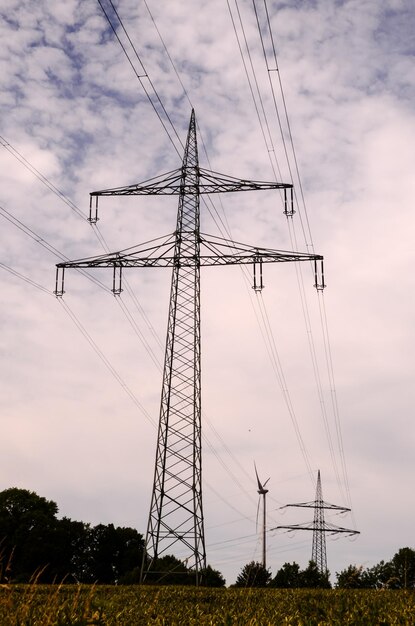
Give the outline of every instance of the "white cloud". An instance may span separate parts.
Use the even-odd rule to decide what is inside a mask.
[[[328,287],[325,299],[354,512],[363,536],[355,543],[328,543],[329,567],[333,573],[354,562],[371,565],[412,541],[406,483],[411,469],[413,386],[411,382],[413,346],[413,216],[414,75],[411,40],[414,12],[409,2],[320,2],[310,3],[269,2],[274,38],[316,251],[325,255]],[[56,301],[1,269],[0,297],[2,406],[1,488],[20,485],[57,501],[62,514],[87,521],[134,525],[144,533],[151,486],[156,431],[120,387]],[[90,191],[136,182],[180,166],[177,136],[169,139],[97,5],[69,0],[64,3],[4,2],[0,29],[1,135],[87,214]],[[209,561],[233,582],[241,565],[260,556],[256,540],[217,550],[208,545],[255,533],[256,493],[252,467],[255,458],[262,476],[270,476],[270,525],[281,523],[281,514],[271,509],[287,502],[312,500],[314,492],[276,376],[272,370],[249,298],[250,291],[237,268],[208,268],[202,273],[203,391],[206,436],[246,490],[237,485],[205,444],[205,507]],[[205,146],[213,169],[244,178],[271,179],[273,174],[248,87],[226,2],[178,2],[149,6],[194,106],[205,145],[198,138],[201,163],[206,167]],[[325,499],[337,502],[340,497],[327,443],[293,265],[265,266],[263,295],[296,414],[313,469],[321,468]],[[67,272],[65,300],[151,416],[157,421],[161,375],[111,296],[74,272]],[[103,253],[93,231],[4,148],[0,148],[0,205],[71,259]],[[141,80],[155,102],[150,78],[184,142],[191,110],[144,5],[124,0],[118,8],[149,77]],[[118,250],[175,230],[175,198],[116,198],[101,200],[99,228],[111,250]],[[291,245],[278,195],[248,193],[221,198],[235,240],[289,250]],[[56,258],[3,218],[0,261],[53,291]],[[169,290],[169,272],[140,270],[125,273],[160,338],[164,342]],[[288,174],[251,3],[240,3],[252,58],[284,179]],[[311,551],[310,537],[271,535],[269,563],[274,572],[288,559],[305,565]],[[308,266],[302,269],[331,432],[335,434],[317,303]],[[138,318],[139,327],[158,356],[163,356],[146,322]],[[378,501],[379,484],[394,500],[386,511]],[[203,231],[216,233],[214,222],[203,205]],[[305,248],[297,213],[295,219],[299,249]],[[104,271],[98,277],[110,288],[112,277]],[[279,102],[277,74],[270,72]],[[125,292],[125,301],[133,311],[134,304]]]

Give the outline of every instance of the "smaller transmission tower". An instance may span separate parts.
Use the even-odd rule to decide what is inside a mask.
[[[328,523],[324,520],[324,510],[333,510],[339,513],[346,512],[350,512],[350,508],[328,503],[323,500],[320,470],[318,470],[316,493],[315,500],[310,502],[302,503],[289,504],[284,507],[314,508],[314,518],[313,523],[308,523],[280,526],[276,527],[270,530],[285,529],[289,531],[302,530],[313,531],[312,552],[311,560],[317,565],[318,571],[322,574],[327,574],[326,533],[333,535],[338,534],[345,534],[350,537],[361,533],[360,531],[352,530]]]

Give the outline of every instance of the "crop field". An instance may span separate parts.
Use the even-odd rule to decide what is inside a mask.
[[[1,585],[0,590],[0,625],[5,626],[78,626],[101,625],[134,626],[150,624],[155,625],[218,625],[265,626],[269,625],[300,626],[374,626],[413,625],[415,621],[415,595],[414,591],[370,590],[347,590],[219,589],[179,587],[126,586],[18,585]]]

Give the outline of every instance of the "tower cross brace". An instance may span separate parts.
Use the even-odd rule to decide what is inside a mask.
[[[319,255],[255,247],[228,239],[203,234],[200,230],[200,194],[278,189],[284,192],[284,212],[288,217],[294,214],[292,184],[239,179],[201,168],[199,164],[195,114],[192,110],[182,164],[180,168],[138,184],[92,192],[90,196],[90,222],[95,223],[98,218],[98,197],[103,196],[155,195],[179,195],[176,230],[167,236],[121,251],[57,264],[55,296],[60,297],[64,294],[65,268],[113,268],[113,292],[116,296],[122,292],[122,269],[132,267],[172,267],[172,276],[153,485],[146,537],[146,552],[142,569],[142,581],[157,568],[157,559],[175,552],[195,574],[196,585],[201,582],[201,573],[206,566],[206,558],[202,493],[201,394],[200,273],[201,266],[248,264],[253,265],[253,287],[257,292],[263,288],[262,267],[264,263],[310,261],[314,263],[316,289],[324,289],[323,257]]]

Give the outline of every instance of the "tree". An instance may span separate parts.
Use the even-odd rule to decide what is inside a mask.
[[[415,586],[415,551],[410,548],[406,547],[399,549],[390,562],[386,562],[382,560],[371,568],[365,569],[351,565],[340,573],[336,573],[337,579],[336,587],[341,588],[403,589],[413,589]]]
[[[378,589],[385,588],[391,588],[394,578],[394,574],[391,562],[386,562],[382,560],[379,563],[363,571],[362,575],[363,587],[366,588]]]
[[[76,582],[84,582],[89,581],[89,537],[90,529],[89,525],[82,522],[74,521],[66,517],[57,521],[56,527],[53,537],[53,546],[55,569],[53,576],[56,581],[62,581],[71,583]]]
[[[329,580],[329,573],[323,573],[319,571],[317,566],[315,562],[309,561],[308,567],[300,573],[300,586],[307,588],[330,588],[331,586]]]
[[[262,564],[258,562],[252,561],[244,566],[237,578],[235,585],[237,587],[267,587],[271,578],[271,572],[266,568],[264,568]]]
[[[173,555],[165,555],[154,560],[148,573],[146,579],[146,583],[165,585],[169,584],[180,585],[187,585],[195,583],[195,576],[193,571],[187,568],[184,563]]]
[[[291,563],[285,563],[282,567],[277,573],[270,583],[270,587],[283,588],[297,588],[301,586],[300,566],[296,562]]]
[[[57,519],[58,508],[55,502],[49,501],[33,492],[21,489],[13,488],[0,492],[0,581],[28,582],[35,576],[39,582],[95,582],[99,583],[138,582],[144,546],[143,537],[135,529],[101,525],[91,528],[88,524],[71,520],[67,518]]]
[[[116,581],[120,584],[131,584],[134,582],[139,582],[139,576],[143,557],[144,547],[144,539],[142,534],[138,533],[135,529],[128,527],[115,527],[118,547],[116,557],[114,561],[114,569]]]
[[[363,588],[365,585],[364,574],[364,570],[362,566],[350,565],[345,569],[340,572],[341,573],[336,573],[337,580],[336,585],[337,588],[348,589],[354,589]]]
[[[363,587],[377,589],[381,588],[390,589],[413,589],[415,585],[415,551],[407,547],[399,550],[389,562],[382,561],[362,573]]]
[[[201,585],[208,587],[223,587],[226,585],[226,581],[222,574],[218,570],[214,570],[209,564],[206,568],[201,569],[200,573],[201,579]]]
[[[281,569],[277,573],[270,583],[270,587],[283,588],[330,588],[329,573],[323,574],[319,571],[317,565],[312,561],[310,561],[306,569],[300,571],[300,566],[296,563],[285,563]]]
[[[89,570],[90,582],[97,582],[105,584],[110,584],[114,583],[116,579],[115,570],[115,561],[117,557],[118,547],[116,531],[112,524],[107,525],[99,524],[91,529],[89,535],[89,549],[90,553],[89,564]]]
[[[393,588],[406,589],[413,589],[415,586],[415,551],[408,547],[400,549],[394,556],[391,563],[392,565],[394,575]]]
[[[119,527],[115,528],[113,524],[105,525],[101,524],[89,529],[88,548],[88,560],[86,577],[88,581],[108,584],[137,582],[141,563],[144,546],[143,537],[135,529]]]
[[[37,572],[40,578],[46,582],[52,582],[58,566],[56,553],[54,549],[58,521],[56,517],[58,510],[57,504],[27,490],[15,488],[11,488],[0,492],[0,539],[2,547],[3,562],[9,564],[8,571],[2,573],[7,579],[16,581],[27,582]]]
[[[145,583],[149,584],[166,585],[172,584],[177,585],[195,585],[196,581],[196,575],[195,570],[187,567],[184,562],[172,555],[165,555],[154,560],[146,576]],[[214,570],[209,564],[204,568],[199,571],[198,581],[200,585],[206,587],[224,587],[226,582],[223,576],[218,570]]]

